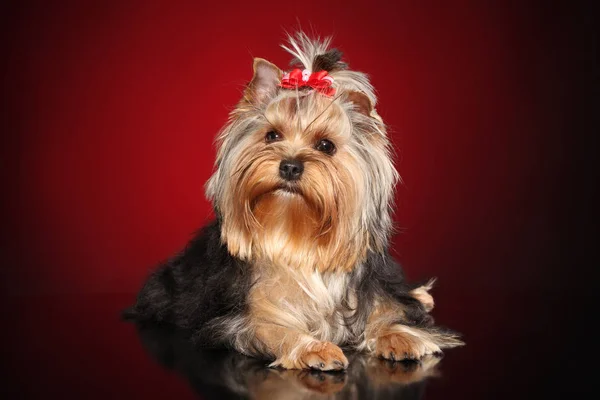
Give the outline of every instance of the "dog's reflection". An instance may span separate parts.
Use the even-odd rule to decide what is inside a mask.
[[[436,368],[440,358],[433,356],[425,358],[419,362],[391,362],[359,354],[348,354],[350,365],[346,372],[325,372],[309,370],[287,370],[268,368],[266,362],[244,356],[235,352],[220,350],[199,350],[191,344],[187,332],[169,327],[145,326],[137,329],[145,349],[161,364],[168,369],[174,370],[188,379],[194,390],[205,399],[266,399],[270,400],[345,399],[402,399],[406,400],[421,399],[424,393],[426,378],[438,375]]]

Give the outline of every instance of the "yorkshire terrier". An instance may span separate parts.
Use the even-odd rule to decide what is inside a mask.
[[[366,74],[349,69],[338,49],[329,49],[331,38],[313,40],[300,31],[281,46],[294,57],[291,64],[295,68],[286,73],[264,59],[254,58],[253,77],[217,138],[218,149],[215,170],[206,185],[206,193],[214,207],[216,220],[201,230],[180,253],[169,260],[150,276],[139,294],[135,305],[125,312],[126,317],[137,322],[167,323],[191,330],[199,347],[227,346],[244,354],[271,360],[270,365],[290,369],[344,370],[349,363],[341,347],[391,360],[417,359],[463,344],[456,333],[434,326],[430,312],[435,303],[429,292],[433,282],[422,285],[409,284],[388,251],[392,223],[391,210],[398,174],[392,161],[392,151],[385,124],[377,113],[375,92]]]

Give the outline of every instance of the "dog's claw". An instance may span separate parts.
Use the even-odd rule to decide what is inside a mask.
[[[306,352],[300,356],[300,359],[304,368],[310,368],[316,370],[326,371],[343,370],[347,367],[348,362],[341,349],[333,343],[326,342],[315,343],[312,347],[307,348]]]

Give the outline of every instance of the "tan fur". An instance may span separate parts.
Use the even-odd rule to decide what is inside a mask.
[[[364,332],[357,332],[346,323],[356,310],[357,295],[349,287],[349,274],[360,271],[369,251],[381,253],[387,248],[392,227],[391,208],[395,185],[399,178],[393,164],[385,126],[375,108],[377,99],[365,73],[336,68],[330,72],[336,94],[333,98],[312,90],[280,90],[278,86],[283,71],[266,60],[255,59],[253,77],[242,98],[219,135],[216,168],[205,189],[220,218],[222,241],[233,256],[245,261],[251,266],[253,284],[248,295],[248,312],[241,316],[223,319],[224,332],[238,351],[251,355],[271,355],[275,360],[272,365],[287,368],[315,368],[323,370],[346,368],[347,360],[338,345],[351,343],[357,349],[385,355],[424,355],[452,345],[446,337],[396,324],[405,314],[402,306],[388,299],[378,298]],[[315,57],[325,51],[330,41],[312,41],[300,33],[286,48],[309,70]],[[279,178],[280,162],[289,158],[302,162],[304,169],[301,179],[292,182]],[[410,293],[428,309],[433,308],[433,299],[427,292],[430,287],[426,285]],[[337,149],[333,155],[319,152],[316,145],[323,139],[331,140]],[[266,133],[278,132],[280,141],[265,140]],[[361,315],[361,329],[368,317]]]
[[[324,370],[346,368],[347,360],[337,345],[348,340],[350,333],[344,325],[344,317],[350,311],[341,304],[351,304],[355,300],[348,298],[345,274],[309,272],[269,264],[258,267],[254,275],[255,284],[249,294],[250,314],[235,344],[237,349],[247,354],[269,354],[276,359],[271,365],[287,368],[305,368],[312,367]]]
[[[432,288],[435,282],[435,279],[432,279],[425,285],[419,287],[411,291],[411,295],[418,300],[424,305],[426,311],[429,312],[434,308],[434,299],[429,292]]]
[[[349,271],[364,259],[369,245],[369,236],[359,219],[353,218],[358,212],[363,201],[361,173],[353,154],[345,150],[344,144],[349,141],[351,130],[340,106],[327,97],[319,96],[302,100],[309,111],[301,113],[292,112],[298,99],[286,98],[268,107],[264,115],[271,124],[246,138],[247,144],[236,158],[237,162],[230,180],[231,190],[222,200],[223,220],[223,239],[231,253],[243,259],[261,259],[295,268],[324,271]],[[295,193],[283,191],[278,176],[279,162],[286,158],[294,158],[305,162],[305,172],[303,179],[294,186]],[[314,144],[323,138],[327,138],[335,142],[338,150],[333,158],[314,149]],[[264,136],[269,129],[274,129],[286,139],[265,147]]]
[[[404,316],[403,306],[389,299],[381,299],[377,304],[367,324],[365,332],[366,340],[366,349],[373,354],[382,358],[395,360],[410,359],[418,359],[426,355],[440,353],[442,348],[448,348],[458,346],[464,343],[452,335],[437,334],[433,331],[429,331],[396,323]]]
[[[424,355],[436,353],[441,351],[438,345],[424,338],[416,331],[401,331],[399,332],[394,332],[378,337],[375,351],[375,355],[382,358],[394,360],[413,359],[419,359]]]

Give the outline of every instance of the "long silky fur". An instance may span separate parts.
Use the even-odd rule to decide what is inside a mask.
[[[137,297],[135,305],[124,311],[123,316],[126,320],[142,323],[162,323],[193,330],[195,339],[199,344],[210,347],[219,346],[225,342],[214,330],[216,320],[240,315],[247,311],[246,297],[251,285],[250,269],[244,262],[231,256],[220,240],[220,223],[216,220],[199,231],[182,252],[164,263],[150,275]]]
[[[224,329],[226,322],[243,320],[248,311],[246,297],[252,284],[249,266],[244,262],[231,256],[220,241],[220,221],[216,220],[200,231],[188,244],[182,252],[166,262],[150,275],[137,297],[136,303],[122,314],[126,320],[142,324],[149,323],[160,323],[192,330],[195,343],[205,347],[232,347],[235,333]],[[351,273],[349,289],[354,289],[358,296],[355,307],[345,305],[351,313],[345,322],[353,334],[342,345],[355,348],[363,339],[364,329],[377,296],[388,296],[405,306],[406,318],[399,318],[396,322],[424,330],[436,335],[438,342],[452,344],[458,336],[450,330],[433,327],[433,320],[420,302],[410,295],[410,291],[420,285],[408,284],[404,279],[401,268],[386,251],[382,254],[370,253],[365,264]]]
[[[434,326],[428,311],[433,307],[433,300],[427,292],[432,284],[412,285],[407,283],[399,266],[388,252],[392,223],[391,212],[394,186],[399,177],[392,163],[392,152],[384,124],[374,109],[376,101],[374,90],[365,74],[347,69],[339,51],[329,49],[330,40],[313,41],[301,33],[289,38],[289,45],[283,46],[303,67],[330,71],[338,92],[337,119],[328,123],[340,122],[352,135],[345,151],[362,175],[352,180],[360,183],[360,208],[350,215],[347,209],[341,221],[334,221],[344,234],[331,242],[331,249],[349,249],[358,242],[355,258],[350,258],[350,269],[316,268],[315,253],[303,258],[315,263],[308,266],[289,265],[291,273],[302,271],[295,290],[309,300],[313,290],[323,294],[323,288],[334,291],[323,296],[327,315],[319,315],[322,305],[318,299],[299,311],[306,312],[304,320],[291,327],[314,338],[361,350],[374,351],[374,337],[367,338],[365,330],[375,309],[383,303],[398,306],[398,315],[388,313],[378,322],[382,326],[398,325],[394,330],[420,339],[430,351],[462,344],[455,333]],[[256,327],[252,322],[251,294],[256,287],[260,287],[260,272],[274,269],[252,253],[253,242],[241,235],[253,233],[252,228],[243,232],[242,226],[254,226],[255,215],[245,209],[240,218],[233,218],[231,211],[235,204],[238,187],[233,177],[249,168],[243,164],[239,167],[240,156],[252,142],[252,135],[264,128],[268,104],[287,104],[292,100],[310,111],[323,102],[319,94],[269,89],[274,98],[262,105],[253,105],[245,98],[233,113],[217,139],[219,148],[214,173],[207,184],[207,195],[215,207],[216,220],[200,230],[181,252],[165,262],[149,276],[134,305],[124,312],[124,318],[134,322],[168,324],[192,330],[196,343],[205,347],[227,346],[252,355],[268,356],[267,351],[252,340]],[[349,93],[361,93],[373,109],[366,114],[350,101]],[[344,166],[320,171],[332,187],[323,186],[318,189],[331,191],[337,183],[334,171],[339,174]],[[255,63],[255,68],[267,68],[267,76],[272,81],[279,70],[265,62]],[[290,306],[287,310],[277,309],[281,318],[298,310]],[[313,279],[314,287],[304,287],[302,279]],[[228,240],[240,236],[238,244],[233,246]],[[380,329],[377,334],[386,335],[395,331]],[[312,245],[305,245],[299,249],[310,251]],[[343,257],[329,257],[338,263]],[[280,270],[283,263],[273,263]],[[331,202],[341,202],[338,197]]]

